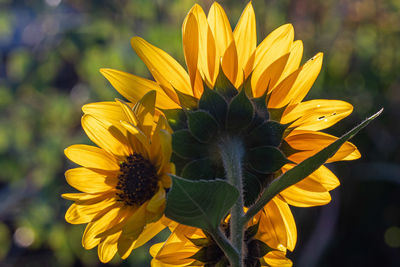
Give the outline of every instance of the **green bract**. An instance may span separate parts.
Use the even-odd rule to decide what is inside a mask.
[[[266,185],[272,181],[275,172],[279,170],[285,164],[290,162],[285,155],[284,148],[288,146],[282,142],[287,126],[271,119],[270,113],[266,106],[266,95],[258,98],[252,97],[251,90],[246,90],[246,84],[237,91],[221,70],[215,86],[211,89],[204,83],[204,92],[199,100],[182,94],[178,94],[184,109],[166,110],[165,114],[170,125],[174,131],[172,138],[174,161],[177,167],[177,175],[187,179],[197,180],[202,179],[208,180],[225,177],[222,163],[218,147],[222,143],[222,139],[231,138],[239,139],[244,148],[243,174],[244,178],[244,200],[246,206],[250,206],[256,199]]]

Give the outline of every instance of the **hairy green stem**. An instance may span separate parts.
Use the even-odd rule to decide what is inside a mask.
[[[238,251],[239,259],[237,262],[231,262],[231,265],[235,267],[240,267],[244,266],[243,260],[244,260],[245,249],[244,244],[244,224],[242,223],[244,214],[243,209],[244,206],[243,193],[242,162],[244,153],[243,144],[239,139],[230,137],[225,137],[219,145],[219,150],[224,167],[227,180],[239,190],[239,197],[237,201],[231,209],[230,228],[230,239],[234,248]]]
[[[230,242],[223,233],[222,233],[220,228],[218,228],[213,231],[208,233],[210,234],[229,260],[232,266],[240,266],[234,264],[240,262],[239,254],[237,250],[234,248]]]

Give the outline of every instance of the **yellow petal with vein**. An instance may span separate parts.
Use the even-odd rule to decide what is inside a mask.
[[[266,254],[263,258],[266,263],[269,265],[267,266],[276,267],[291,267],[293,264],[291,260],[287,258],[286,257],[284,252],[280,251],[272,251]]]
[[[128,120],[120,106],[117,102],[113,102],[109,101],[111,102],[99,102],[87,104],[82,107],[82,111],[86,114],[88,114],[102,119],[102,120],[110,122],[110,124],[119,123],[121,120],[124,121]],[[134,105],[130,103],[127,105],[129,105],[133,106]]]
[[[292,45],[290,51],[290,55],[284,70],[283,71],[277,83],[277,84],[280,82],[289,75],[298,69],[300,65],[303,53],[303,44],[301,40],[297,40],[292,43]]]
[[[235,28],[234,33],[233,32],[237,50],[238,64],[238,71],[237,80],[235,84],[238,87],[243,81],[243,71],[246,77],[249,75],[252,68],[246,68],[246,64],[252,65],[252,62],[250,61],[251,57],[256,48],[257,44],[256,23],[254,11],[251,0],[243,11],[241,16]]]
[[[285,200],[288,204],[299,207],[307,207],[318,206],[327,204],[331,201],[331,197],[328,191],[319,183],[309,178],[305,178],[305,179],[286,189],[281,192],[280,194]]]
[[[235,82],[236,82],[237,78],[239,77],[238,72],[238,63],[236,46],[235,42],[231,42],[231,43],[226,50],[221,62],[223,71],[226,77],[230,80],[232,84],[236,86]],[[242,77],[243,77],[243,75],[239,76]]]
[[[101,239],[97,235],[111,228],[117,224],[125,218],[121,216],[122,211],[121,210],[121,203],[117,203],[112,206],[112,208],[106,212],[97,215],[98,219],[89,223],[86,228],[83,235],[82,240],[82,244],[85,249],[92,249],[100,243]]]
[[[95,193],[107,191],[115,188],[118,182],[117,176],[107,176],[107,174],[102,174],[86,168],[75,168],[69,170],[65,172],[66,181],[73,187],[83,192],[90,193]]]
[[[212,32],[210,28],[205,14],[202,8],[197,4],[195,4],[190,11],[195,17],[197,21],[199,32],[199,54],[198,63],[200,72],[204,79],[210,87],[214,84],[218,71],[219,57],[214,37]]]
[[[64,150],[65,155],[72,161],[80,165],[85,167],[103,170],[109,170],[113,171],[115,170],[119,170],[119,166],[116,160],[113,156],[106,152],[102,149],[92,146],[86,145],[72,145]]]
[[[337,137],[324,133],[320,132],[304,131],[293,131],[289,136],[285,138],[285,139],[291,147],[297,150],[302,150],[290,156],[289,155],[289,159],[297,163],[302,161],[307,158],[312,156],[338,139]],[[342,146],[336,153],[334,156],[327,160],[327,163],[338,161],[347,160],[354,160],[360,158],[360,154],[356,146],[349,142],[345,142]]]
[[[127,156],[132,154],[128,141],[122,133],[118,132],[117,128],[113,128],[113,132],[109,132],[107,125],[98,119],[90,115],[85,114],[82,118],[81,121],[82,126],[89,138],[96,144],[111,154],[119,156]]]
[[[179,63],[164,51],[152,45],[143,39],[139,37],[133,37],[131,40],[131,44],[133,48],[137,54],[146,65],[153,76],[157,82],[170,89],[170,92],[165,92],[169,95],[174,95],[173,88],[177,89],[177,90],[189,95],[193,95],[190,84],[190,78],[186,72]]]
[[[164,229],[167,227],[159,221],[153,223],[147,224],[146,225],[143,231],[137,239],[138,240],[132,241],[131,239],[121,238],[120,240],[121,244],[119,244],[119,253],[121,257],[121,258],[126,259],[130,254],[132,250],[137,248],[143,245]]]
[[[119,239],[120,233],[121,232],[119,232],[112,235],[110,235],[104,238],[100,243],[98,247],[98,254],[99,258],[102,263],[106,263],[110,261],[115,255],[117,251],[118,237]]]
[[[179,108],[178,102],[173,101],[178,101],[177,98],[172,98],[164,92],[162,88],[155,82],[135,75],[120,71],[112,69],[102,68],[104,69],[100,69],[101,74],[107,79],[118,92],[131,102],[135,103],[141,99],[147,92],[154,90],[157,92],[156,105],[158,108],[165,109],[174,109]]]
[[[323,53],[319,53],[308,61],[300,68],[287,77],[275,87],[272,92],[269,100],[268,107],[273,108],[278,108],[283,107],[289,104],[289,103],[296,104],[302,101],[312,86],[318,75],[321,69],[322,63]]]
[[[265,38],[263,42],[257,47],[255,56],[254,69],[251,79],[252,88],[256,88],[258,81],[260,77],[271,64],[276,60],[289,53],[293,42],[294,36],[294,31],[292,25],[288,24],[278,28]],[[275,73],[274,76],[281,77],[283,69],[280,73]],[[260,91],[257,88],[256,91]]]
[[[79,204],[75,203],[70,206],[65,215],[66,221],[72,224],[78,224],[87,223],[91,221],[100,213],[106,212],[112,208],[115,204],[115,198],[98,198],[94,199],[79,203]]]
[[[196,76],[201,74],[198,71],[199,44],[199,33],[198,28],[197,21],[193,14],[189,13],[185,20],[183,24],[182,30],[183,40],[183,46],[184,54],[190,78],[194,96],[198,98],[200,97],[203,90],[203,85],[201,81]]]
[[[222,7],[216,2],[214,2],[211,7],[208,14],[207,20],[211,30],[215,39],[216,47],[219,55],[224,55],[226,50],[233,40],[233,36],[231,27],[228,19]]]
[[[353,110],[353,106],[345,101],[335,100],[321,100],[317,99],[299,103],[292,109],[287,113],[282,115],[281,123],[286,124],[295,121],[288,127],[294,128],[297,130],[305,130],[316,131],[327,128],[335,124],[339,121],[348,116]]]

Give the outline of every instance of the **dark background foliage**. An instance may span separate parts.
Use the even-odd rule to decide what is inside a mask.
[[[61,193],[75,191],[65,183],[63,172],[72,166],[63,156],[63,149],[73,143],[89,143],[80,126],[81,106],[87,102],[111,100],[119,96],[98,72],[99,67],[110,67],[149,77],[148,71],[132,50],[129,41],[132,36],[138,35],[163,49],[183,63],[180,29],[183,18],[194,2],[190,0],[125,0],[121,1],[91,0],[87,1],[69,0],[0,0],[0,266],[100,266],[96,250],[84,251],[80,241],[84,226],[68,225],[64,220],[64,214],[70,203],[60,198]],[[295,252],[288,254],[297,266],[400,266],[400,125],[398,121],[400,113],[400,2],[396,0],[255,0],[259,42],[273,29],[287,22],[294,24],[297,39],[303,40],[305,49],[304,61],[320,50],[325,54],[322,72],[307,98],[342,99],[353,104],[355,109],[352,115],[327,131],[339,135],[381,107],[385,108],[384,114],[353,139],[363,155],[362,159],[352,162],[335,163],[329,166],[340,178],[342,185],[332,193],[333,201],[327,206],[304,209],[293,208],[298,228],[299,238]],[[247,1],[221,1],[231,21],[234,26]],[[148,246],[135,251],[123,265],[149,266]],[[204,0],[199,2],[207,11],[212,2]],[[117,256],[109,265],[122,264]]]

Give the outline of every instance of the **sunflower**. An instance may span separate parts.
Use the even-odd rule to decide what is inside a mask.
[[[300,65],[303,52],[302,40],[294,40],[294,30],[291,24],[282,25],[267,36],[261,43],[257,45],[255,16],[251,1],[247,4],[233,32],[228,19],[220,4],[214,2],[207,16],[199,5],[195,4],[186,17],[182,27],[184,56],[186,61],[187,71],[175,60],[170,55],[139,37],[132,37],[131,43],[134,50],[147,66],[155,81],[148,80],[125,72],[111,69],[101,69],[101,72],[114,88],[130,101],[135,102],[147,92],[153,90],[157,92],[156,107],[163,110],[172,128],[176,121],[176,117],[169,118],[167,111],[172,110],[200,108],[199,103],[209,90],[216,91],[223,97],[222,108],[216,110],[215,120],[225,116],[223,105],[232,103],[232,97],[239,92],[245,91],[255,108],[257,99],[267,111],[261,110],[258,115],[262,117],[260,131],[267,131],[272,124],[283,131],[280,133],[272,133],[279,137],[277,142],[272,142],[275,148],[271,149],[280,157],[282,153],[287,161],[277,169],[273,167],[261,183],[263,187],[280,172],[285,172],[305,159],[313,155],[335,141],[337,137],[321,132],[349,115],[353,109],[352,105],[343,101],[322,99],[303,101],[318,75],[322,65],[323,53],[318,53],[304,64]],[[330,192],[340,184],[336,176],[325,166],[321,167],[305,179],[281,192],[280,196],[291,205],[302,207],[317,206],[329,203],[331,199]],[[352,143],[346,142],[341,148],[328,162],[357,159],[361,154]],[[192,161],[183,163],[177,170],[180,175],[187,166],[201,165],[203,169],[215,169],[215,165],[204,162],[205,155],[184,155],[190,157]],[[222,80],[224,85],[232,86],[235,92],[226,92],[218,91]],[[198,152],[203,152],[200,146],[207,147],[209,140],[201,140]],[[251,136],[251,129],[247,129],[248,135],[243,137],[247,141]],[[279,122],[277,126],[272,122]]]
[[[155,92],[149,92],[133,106],[122,101],[97,103],[87,105],[84,109],[93,110],[82,117],[82,126],[88,136],[98,147],[87,145],[73,145],[65,149],[65,155],[72,161],[82,166],[68,170],[65,174],[67,182],[82,193],[72,193],[62,194],[64,198],[74,201],[65,214],[66,221],[72,224],[87,224],[82,240],[82,244],[85,249],[91,249],[98,246],[98,254],[101,262],[109,262],[117,252],[124,259],[128,257],[132,250],[142,245],[163,229],[166,222],[164,216],[166,189],[170,187],[171,183],[168,173],[172,173],[175,167],[170,163],[171,151],[171,136],[165,118],[155,113]],[[105,109],[108,116],[100,116]]]
[[[286,258],[286,249],[293,250],[297,238],[295,222],[287,203],[283,201],[278,197],[275,197],[249,222],[245,232],[245,242],[248,253],[245,260],[246,266],[266,266],[277,267],[292,266],[292,262]],[[223,253],[218,247],[210,235],[197,228],[181,225],[175,225],[169,238],[163,243],[157,243],[150,248],[150,253],[153,258],[150,266],[155,267],[182,266],[212,266],[220,264],[216,266],[226,266],[228,262]],[[228,219],[221,226],[229,237],[229,227],[227,227]]]

